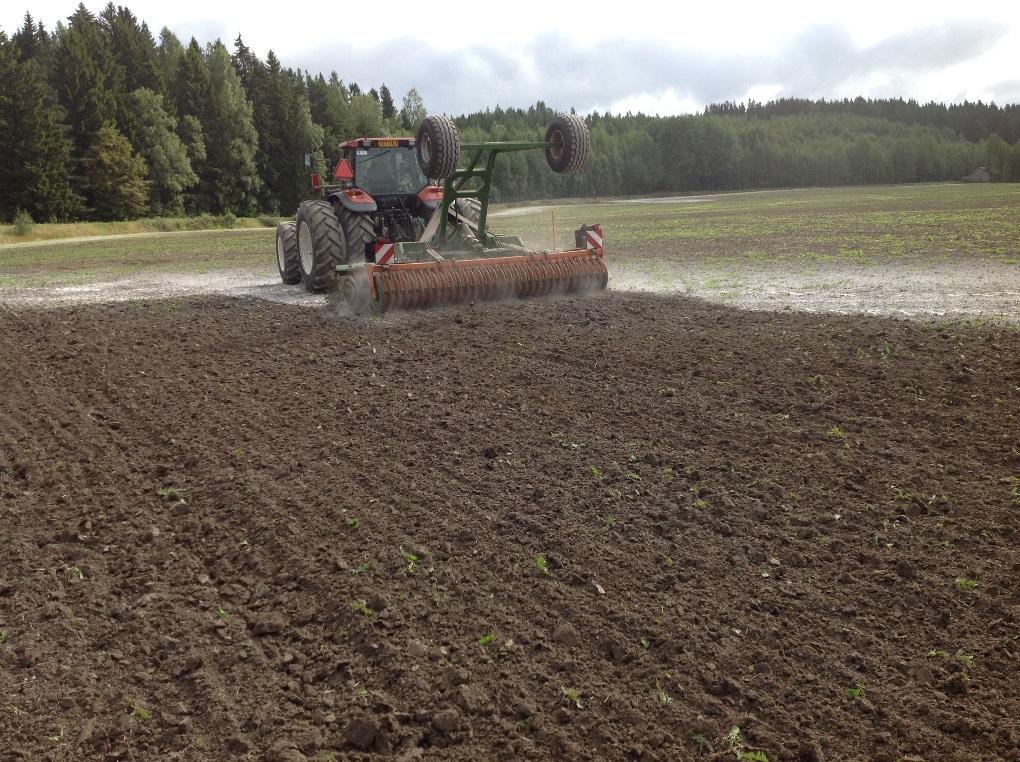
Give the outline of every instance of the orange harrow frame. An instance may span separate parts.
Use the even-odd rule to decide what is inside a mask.
[[[367,266],[372,304],[379,313],[392,308],[409,309],[475,301],[536,297],[574,293],[605,288],[608,280],[603,247],[469,259],[389,264],[371,264]]]

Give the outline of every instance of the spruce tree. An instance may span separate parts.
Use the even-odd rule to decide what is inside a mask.
[[[117,78],[108,40],[97,21],[83,5],[79,5],[66,27],[59,30],[57,36],[53,77],[59,101],[67,113],[77,157],[82,157],[99,129],[116,118],[116,96]]]
[[[109,3],[101,14],[99,20],[109,41],[113,59],[120,69],[121,87],[117,95],[124,96],[140,88],[146,88],[155,92],[164,92],[164,82],[157,58],[156,44],[147,26],[139,22],[129,9]]]
[[[71,147],[66,128],[61,121],[62,114],[38,61],[31,58],[18,63],[19,46],[7,40],[6,35],[0,30],[0,147],[0,189],[0,217],[11,218],[18,209],[24,209],[36,220],[65,220],[76,216],[81,210],[81,200],[72,189],[70,178],[70,157]]]
[[[92,144],[86,153],[83,161],[88,200],[93,216],[102,220],[128,219],[144,215],[148,209],[149,188],[146,165],[142,158],[133,153],[130,142],[111,125],[106,125],[98,131]]]
[[[256,210],[256,195],[260,184],[255,163],[255,155],[258,139],[253,123],[252,107],[245,94],[228,52],[221,42],[216,41],[208,49],[209,97],[202,119],[207,157],[202,178],[202,191],[212,210],[220,213],[249,214]]]
[[[165,26],[161,31],[157,53],[157,61],[162,79],[164,83],[165,91],[168,95],[173,93],[180,59],[184,56],[184,48],[178,38]],[[171,106],[173,106],[173,99],[171,94]]]
[[[179,117],[188,116],[202,117],[208,107],[210,96],[210,76],[206,58],[196,40],[192,38],[184,54],[178,58],[177,69],[170,94]]]
[[[379,92],[383,120],[390,120],[397,114],[391,92],[387,86],[383,83]]]

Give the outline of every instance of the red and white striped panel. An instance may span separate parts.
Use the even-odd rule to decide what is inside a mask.
[[[604,239],[603,232],[600,225],[595,225],[585,231],[587,248],[603,248],[603,241]]]
[[[375,264],[379,265],[386,264],[393,256],[395,252],[395,244],[391,243],[376,243]]]

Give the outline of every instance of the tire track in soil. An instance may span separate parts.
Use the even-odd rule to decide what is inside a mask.
[[[694,733],[722,749],[731,726],[773,759],[951,754],[958,759],[1006,758],[1019,743],[1017,687],[998,678],[1016,667],[1017,557],[1007,478],[1018,473],[1017,333],[1004,328],[934,327],[873,319],[741,313],[695,301],[614,295],[595,298],[390,316],[380,321],[334,321],[308,309],[213,299],[20,313],[0,331],[0,375],[20,402],[0,409],[0,508],[11,521],[14,551],[0,572],[1,687],[17,711],[0,716],[0,733],[21,756],[217,759],[247,753],[269,759],[425,752],[428,758],[695,758]],[[186,510],[155,494],[168,485],[186,488]],[[975,591],[955,590],[955,577],[977,578]],[[579,690],[583,709],[564,696],[563,687]],[[548,558],[551,576],[534,567],[539,554]],[[412,575],[399,549],[417,555]],[[863,684],[860,700],[844,691]]]

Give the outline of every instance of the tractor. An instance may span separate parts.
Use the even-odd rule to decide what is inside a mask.
[[[491,234],[487,226],[488,205],[494,162],[502,152],[543,149],[550,167],[557,172],[575,172],[583,166],[591,144],[587,126],[579,116],[559,115],[549,125],[544,141],[461,143],[455,123],[445,116],[429,116],[423,122],[415,137],[361,138],[344,142],[329,184],[313,173],[312,185],[321,197],[301,203],[294,220],[278,224],[276,242],[278,270],[284,284],[302,284],[310,292],[325,292],[357,312],[428,306],[469,301],[570,293],[605,288],[608,280],[601,227],[584,225],[574,233],[574,249],[537,252],[526,248],[520,236]]]

